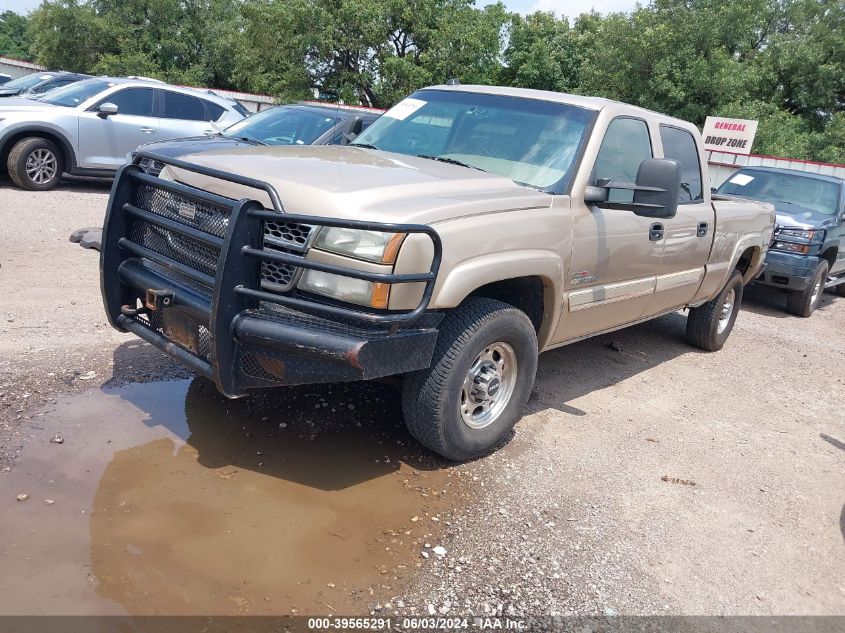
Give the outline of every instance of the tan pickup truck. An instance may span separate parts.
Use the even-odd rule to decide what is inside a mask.
[[[420,90],[387,112],[348,146],[224,148],[174,159],[141,151],[121,172],[112,191],[101,251],[101,278],[105,307],[113,327],[138,335],[213,381],[225,396],[241,397],[254,388],[403,376],[403,413],[411,433],[424,445],[451,460],[474,458],[498,446],[518,420],[534,383],[538,353],[681,309],[688,309],[689,342],[708,351],[721,348],[735,323],[745,284],[758,274],[774,228],[772,205],[734,200],[712,201],[699,132],[693,125],[632,106],[601,99],[529,90],[472,86],[440,86]],[[143,172],[144,157],[167,164],[159,177]]]

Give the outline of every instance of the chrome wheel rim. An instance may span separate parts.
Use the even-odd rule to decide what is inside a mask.
[[[717,329],[718,334],[723,333],[727,328],[733,312],[736,294],[736,290],[732,288],[726,296],[721,308]]]
[[[464,423],[472,429],[482,429],[496,421],[507,406],[513,394],[516,385],[518,368],[516,353],[508,343],[497,342],[487,346],[476,358],[470,367],[463,382],[460,405],[461,416]]]
[[[56,157],[50,150],[41,148],[33,151],[27,158],[25,168],[28,177],[37,184],[44,184],[52,180],[56,176],[58,165]]]

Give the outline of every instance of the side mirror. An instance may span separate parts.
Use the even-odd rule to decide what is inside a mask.
[[[118,107],[116,104],[109,102],[104,102],[98,106],[98,115],[102,118],[106,118],[111,115],[114,115],[118,113]]]
[[[585,190],[584,198],[586,203],[592,203],[601,208],[627,210],[643,217],[669,219],[676,215],[680,188],[681,168],[679,162],[671,159],[652,159],[643,160],[639,167],[635,183],[625,182],[616,182],[605,179],[598,180],[595,186],[588,186]],[[633,202],[614,202],[608,201],[610,190],[633,190]]]

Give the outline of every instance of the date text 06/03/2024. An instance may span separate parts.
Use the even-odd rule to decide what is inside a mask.
[[[308,629],[316,631],[345,630],[390,630],[395,628],[402,630],[507,630],[522,631],[527,629],[526,623],[518,619],[503,617],[450,618],[440,617],[406,617],[393,619],[389,618],[367,617],[308,618]]]

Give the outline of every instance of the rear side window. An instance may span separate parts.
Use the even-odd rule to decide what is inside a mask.
[[[112,94],[101,101],[115,104],[118,108],[118,114],[122,115],[141,116],[153,116],[153,101],[154,93],[153,89],[147,88],[128,88]]]
[[[163,91],[164,101],[163,118],[199,121],[207,120],[205,109],[203,106],[203,100],[193,96],[169,91]]]
[[[679,202],[687,202],[703,200],[703,191],[698,151],[692,134],[684,130],[666,125],[660,125],[660,134],[665,158],[677,160],[681,165],[681,183],[679,197]]]
[[[209,116],[210,117],[206,117],[206,120],[217,121],[223,116],[226,111],[223,107],[215,103],[208,101],[204,101],[205,105],[208,110]]]
[[[594,181],[608,179],[618,182],[634,182],[641,162],[653,156],[648,126],[643,120],[623,117],[614,119],[608,127],[596,160],[594,172]],[[631,202],[633,198],[633,191],[619,190],[611,190],[609,196],[610,202]]]

